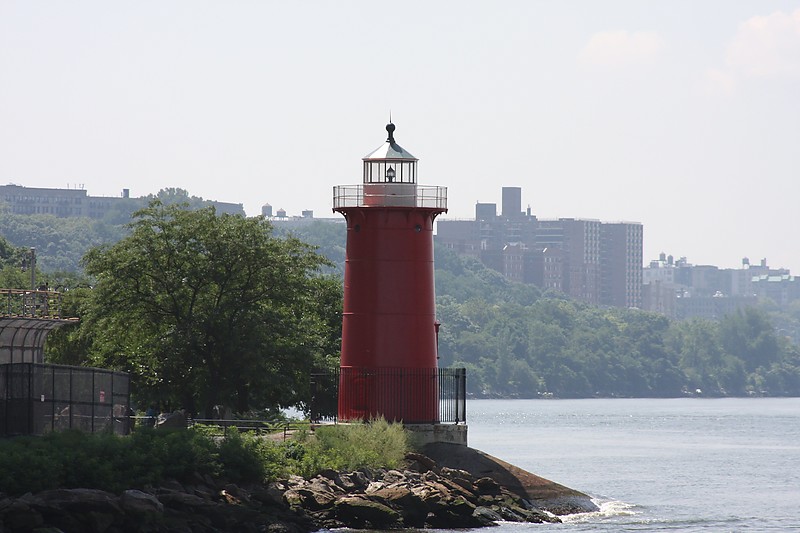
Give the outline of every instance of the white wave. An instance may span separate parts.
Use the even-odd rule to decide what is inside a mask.
[[[622,516],[628,516],[635,515],[634,505],[617,500],[601,498],[593,498],[592,501],[598,507],[598,511],[566,515],[558,517],[565,523],[576,523],[591,522],[600,519]]]

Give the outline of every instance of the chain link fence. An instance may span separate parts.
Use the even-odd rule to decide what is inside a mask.
[[[14,363],[0,365],[0,436],[27,435],[42,435],[54,431],[76,429],[88,432],[111,432],[122,435],[130,433],[130,376],[125,373],[93,368],[35,363]]]

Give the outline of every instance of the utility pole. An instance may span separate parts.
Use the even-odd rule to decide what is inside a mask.
[[[33,291],[36,290],[36,251],[35,247],[31,247],[27,256],[23,258],[22,265],[22,271],[24,272],[28,269],[30,269],[31,290]]]
[[[34,291],[36,290],[36,251],[35,247],[30,247],[30,266],[31,286],[31,290]]]

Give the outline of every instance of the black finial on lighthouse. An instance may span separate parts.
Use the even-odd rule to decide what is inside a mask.
[[[386,125],[386,129],[388,133],[387,143],[388,142],[394,145],[395,141],[393,135],[395,129],[395,125],[391,122]]]

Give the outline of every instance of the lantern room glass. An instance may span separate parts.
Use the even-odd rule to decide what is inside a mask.
[[[376,183],[397,183],[416,184],[416,161],[388,160],[374,160],[370,161],[364,161],[363,174],[363,183],[367,184]]]

